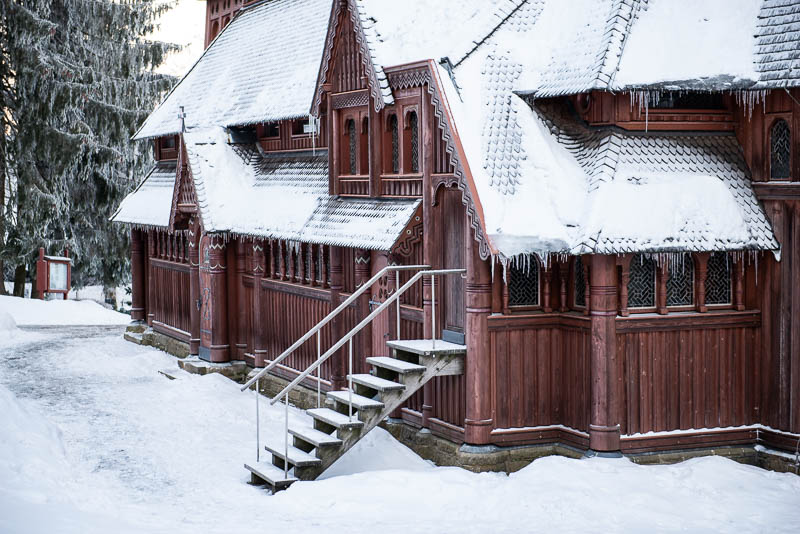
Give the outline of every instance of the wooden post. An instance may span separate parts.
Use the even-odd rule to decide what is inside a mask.
[[[189,255],[190,277],[189,283],[190,297],[190,345],[189,349],[190,355],[198,355],[200,344],[200,308],[201,302],[199,272],[199,246],[200,230],[198,225],[195,220],[191,220],[189,224]]]
[[[734,264],[734,306],[737,311],[745,311],[744,296],[744,277],[745,263],[744,254],[742,254]]]
[[[542,270],[540,271],[543,277],[543,287],[542,308],[545,313],[551,313],[553,309],[551,301],[551,290],[553,270],[552,262],[549,262],[544,265]]]
[[[381,193],[381,180],[380,176],[382,167],[381,144],[381,133],[380,114],[376,112],[371,96],[368,103],[369,126],[369,139],[368,143],[369,149],[369,195],[372,197],[378,197]]]
[[[329,254],[330,274],[331,278],[330,289],[330,304],[331,310],[335,309],[341,302],[340,294],[343,288],[343,279],[342,252],[341,247],[331,245]],[[344,346],[332,358],[331,375],[332,387],[335,390],[339,390],[345,387],[346,352]],[[331,333],[332,341],[336,342],[344,335],[342,313],[332,319],[331,324]]]
[[[489,262],[480,258],[478,245],[468,229],[467,247],[466,314],[466,336],[467,352],[465,365],[466,383],[466,396],[465,441],[470,444],[481,445],[489,443],[493,425],[491,399],[492,388],[490,362],[490,344],[488,328],[488,318],[492,310],[492,291],[491,268]]]
[[[706,287],[707,267],[708,261],[710,257],[710,253],[698,253],[694,255],[696,272],[696,301],[697,311],[702,313],[708,310],[705,300]]]
[[[266,325],[262,324],[261,314],[262,308],[262,292],[261,283],[262,277],[267,279],[266,261],[268,257],[265,253],[267,245],[262,241],[253,241],[253,248],[252,276],[253,280],[253,320],[252,322],[254,346],[253,350],[254,360],[254,367],[261,368],[265,366],[266,354],[264,329]]]
[[[232,359],[240,360],[244,360],[244,355],[247,351],[247,309],[244,298],[245,294],[244,277],[246,274],[246,246],[242,238],[235,239],[235,263],[236,269],[233,278],[235,290],[235,294],[231,296],[234,308],[229,310],[229,314],[232,318],[234,327],[235,337],[232,338],[232,342],[235,343],[235,354],[232,354]]]
[[[230,361],[230,348],[228,332],[227,312],[228,306],[227,261],[227,247],[222,238],[217,236],[210,236],[209,249],[209,259],[210,297],[213,302],[211,322],[212,327],[211,331],[210,358],[211,362],[221,363]]]
[[[559,264],[560,299],[560,306],[559,311],[563,313],[567,312],[569,308],[568,297],[568,290],[569,264],[568,260],[560,263]]]
[[[582,260],[582,264],[583,272],[579,274],[584,280],[585,294],[584,311],[584,315],[589,315],[591,310],[591,295],[590,272],[590,268],[589,264],[591,260],[590,261],[590,256],[583,255]]]
[[[368,324],[355,336],[354,343],[354,347],[358,347],[358,355],[354,351],[353,368],[353,373],[359,372],[360,366],[358,362],[371,355],[372,347],[372,325]],[[355,253],[355,278],[356,288],[361,288],[371,277],[371,251],[361,249],[357,249]],[[370,312],[371,290],[367,290],[356,300],[357,308],[357,321],[364,319]]]
[[[592,299],[590,316],[591,320],[591,416],[589,430],[591,450],[602,453],[617,453],[620,449],[620,426],[618,418],[620,403],[617,392],[616,335],[617,296],[616,261],[613,255],[593,255],[591,266],[591,293]]]
[[[656,295],[657,313],[662,315],[666,315],[668,311],[667,308],[667,284],[669,273],[669,267],[668,262],[665,258],[658,267],[656,275],[657,277],[657,286],[658,290]]]
[[[628,303],[628,287],[630,280],[630,266],[633,256],[629,254],[621,257],[617,257],[616,264],[621,270],[621,278],[619,292],[619,314],[624,317],[629,316]],[[590,282],[591,280],[591,268],[590,270]],[[592,292],[591,286],[589,286]]]
[[[438,268],[440,261],[441,224],[435,219],[434,204],[436,191],[433,189],[432,174],[434,167],[434,156],[433,152],[434,134],[438,134],[431,102],[427,92],[423,90],[422,120],[423,150],[422,157],[423,187],[422,203],[423,209],[423,263],[434,269]],[[423,297],[423,337],[430,340],[433,334],[432,327],[432,305],[431,278],[423,275],[422,279]],[[422,419],[421,423],[424,430],[429,428],[429,420],[433,414],[434,380],[430,380],[423,387]],[[441,323],[437,316],[437,325]],[[442,306],[436,306],[439,311]],[[399,115],[398,120],[403,120]]]
[[[151,262],[148,262],[149,269],[148,278],[148,285],[147,289],[148,293],[147,300],[147,323],[149,327],[152,327],[154,318],[155,296],[155,286],[156,282],[154,274],[154,269]],[[154,258],[157,253],[157,231],[147,233],[148,254],[148,258]]]
[[[145,313],[144,261],[145,250],[142,235],[142,231],[137,229],[132,229],[130,236],[131,243],[130,247],[131,259],[132,285],[132,295],[131,320],[137,323],[142,323],[146,320]],[[38,269],[37,276],[39,276]]]

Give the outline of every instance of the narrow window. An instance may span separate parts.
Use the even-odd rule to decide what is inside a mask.
[[[581,256],[576,256],[574,270],[574,295],[575,305],[577,306],[586,307],[586,283],[585,272]]]
[[[399,174],[399,143],[398,120],[396,114],[392,114],[389,118],[389,127],[391,138],[391,174]]]
[[[419,153],[418,146],[419,148],[418,137],[418,117],[416,112],[412,111],[409,116],[409,125],[411,141],[411,151],[410,149],[411,156],[410,167],[411,173],[419,173]]]
[[[509,266],[508,272],[509,306],[539,306],[539,264],[535,257],[530,257],[527,266]]]
[[[272,122],[274,123],[267,123],[263,125],[262,130],[262,138],[278,138],[280,135],[280,130],[279,123]]]
[[[684,254],[679,262],[673,262],[669,265],[667,283],[667,307],[691,306],[694,302],[694,265],[690,254]]]
[[[771,154],[770,175],[771,179],[776,180],[785,180],[790,178],[790,157],[791,135],[788,124],[785,120],[781,119],[774,124],[770,130],[770,150]]]
[[[292,135],[297,136],[305,135],[311,131],[310,122],[309,120],[294,120],[292,123]]]
[[[364,175],[369,174],[369,121],[368,117],[364,117],[361,122],[361,127],[359,141],[359,148],[360,152],[359,156],[359,174]]]
[[[630,278],[628,284],[628,308],[648,308],[655,307],[656,303],[655,295],[656,279],[656,265],[654,260],[641,255],[636,255],[632,260],[630,266]]]
[[[351,175],[356,174],[357,156],[357,145],[355,121],[352,119],[348,119],[346,127],[349,144],[349,173],[345,173]]]
[[[731,285],[732,280],[731,273],[732,271],[729,259],[727,254],[723,252],[716,252],[709,257],[705,288],[706,292],[705,299],[707,305],[723,305],[731,303]]]

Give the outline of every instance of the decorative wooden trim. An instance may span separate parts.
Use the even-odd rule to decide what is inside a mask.
[[[761,326],[761,310],[740,311],[724,310],[700,313],[696,312],[677,312],[662,316],[653,316],[635,315],[627,317],[617,317],[616,322],[617,333],[649,332],[660,331],[691,330],[714,328],[755,328]]]
[[[283,293],[290,294],[327,302],[330,300],[329,291],[322,289],[300,285],[290,282],[283,282],[275,280],[261,279],[260,284],[261,288]]]
[[[323,56],[318,74],[314,101],[312,105],[311,114],[316,117],[320,116],[320,111],[324,89],[333,55],[333,51],[342,5],[346,2],[346,7],[355,31],[355,39],[360,48],[362,65],[368,78],[369,92],[373,99],[375,112],[380,111],[385,105],[380,83],[378,79],[376,66],[372,62],[372,57],[355,0],[335,0],[333,3],[324,47]]]
[[[495,331],[513,329],[538,328],[559,328],[576,329],[589,332],[591,321],[590,317],[573,312],[557,313],[540,313],[505,315],[493,315],[488,317],[487,322],[489,331]]]
[[[658,433],[629,436],[621,436],[621,450],[626,453],[635,453],[665,451],[693,448],[706,448],[735,445],[747,445],[757,443],[759,430],[753,427],[744,428],[714,429],[682,432]]]
[[[186,263],[179,263],[167,260],[151,257],[150,260],[152,266],[158,268],[186,273],[190,273],[190,265]]]
[[[415,245],[421,242],[423,237],[422,206],[420,203],[412,217],[391,250],[391,254],[407,258],[412,254]]]
[[[490,432],[491,443],[502,446],[524,445],[548,443],[557,443],[572,446],[581,449],[589,449],[589,435],[585,432],[560,425],[549,425],[547,426],[507,429],[495,429]]]
[[[423,323],[424,319],[424,310],[421,308],[414,307],[407,305],[401,305],[401,320],[404,320],[419,323]]]
[[[753,182],[752,185],[758,199],[761,200],[800,200],[800,182],[780,182],[773,181],[769,182]]]
[[[488,240],[485,235],[478,212],[477,204],[472,195],[465,172],[463,163],[459,158],[455,139],[441,95],[431,73],[429,64],[425,62],[422,66],[400,70],[392,70],[386,73],[392,88],[400,89],[419,86],[426,88],[432,103],[436,120],[441,137],[445,142],[446,152],[455,171],[453,175],[455,179],[453,183],[462,193],[462,202],[466,207],[469,223],[472,228],[474,237],[479,244],[480,259],[487,260],[491,254]],[[435,202],[436,195],[434,193],[432,202]]]
[[[338,110],[342,109],[367,106],[369,102],[369,93],[367,89],[332,94],[331,93],[330,98],[331,107]]]

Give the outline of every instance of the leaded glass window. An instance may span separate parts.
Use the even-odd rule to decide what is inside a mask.
[[[393,114],[389,117],[389,126],[391,134],[391,150],[392,158],[391,156],[392,173],[395,174],[399,173],[399,141],[398,122],[397,115]]]
[[[415,173],[419,172],[419,155],[418,132],[418,118],[417,113],[412,111],[409,115],[409,124],[411,139],[411,172]]]
[[[539,265],[535,258],[530,258],[528,265],[524,266],[509,266],[508,275],[509,301],[509,306],[535,306],[539,305]]]
[[[356,168],[357,164],[357,142],[355,121],[351,119],[347,121],[347,129],[349,141],[349,163],[350,165],[348,174],[352,175],[357,174]]]
[[[653,259],[640,255],[636,255],[632,260],[630,266],[628,288],[628,308],[646,308],[655,307],[656,303],[656,264]]]
[[[586,283],[585,272],[581,257],[577,256],[575,261],[574,276],[574,286],[575,306],[586,306]]]
[[[731,275],[732,271],[729,258],[726,253],[717,252],[711,255],[708,261],[706,282],[705,285],[705,301],[707,305],[723,305],[731,303],[731,286],[732,279]]]
[[[785,120],[780,119],[774,124],[770,130],[770,144],[771,158],[770,173],[771,179],[784,180],[790,178],[790,157],[791,135],[788,124]]]
[[[680,261],[673,262],[669,265],[667,282],[666,286],[667,292],[667,306],[691,306],[694,302],[694,266],[692,258],[690,254],[684,254]]]

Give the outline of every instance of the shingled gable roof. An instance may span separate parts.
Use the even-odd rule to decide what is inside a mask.
[[[390,250],[416,211],[420,200],[350,199],[333,197],[328,194],[328,156],[326,150],[297,153],[261,153],[252,145],[237,145],[229,143],[227,134],[222,127],[185,132],[183,136],[204,230],[211,233],[231,233],[317,244],[345,246],[377,250]]]
[[[794,86],[800,85],[800,0],[764,0],[760,11],[756,35],[756,67],[759,73],[758,88],[772,88]]]
[[[136,189],[123,200],[111,219],[115,222],[126,223],[143,226],[167,227],[169,223],[176,172],[176,161],[164,161],[156,163]]]
[[[146,120],[134,137],[140,139],[177,133],[180,129],[179,112],[183,105],[187,127],[229,126],[249,124],[307,116],[313,98],[317,72],[322,54],[331,0],[268,0],[242,9],[209,46],[197,62]]]
[[[448,77],[443,84],[484,212],[484,224],[495,253],[507,258],[521,254],[660,252],[759,249],[778,250],[778,245],[751,188],[749,174],[736,139],[730,135],[632,133],[614,129],[590,129],[568,113],[530,104],[514,92],[529,70],[518,53],[520,44],[528,41],[532,27],[525,23],[514,24],[516,14],[453,71],[454,84]]]

